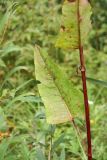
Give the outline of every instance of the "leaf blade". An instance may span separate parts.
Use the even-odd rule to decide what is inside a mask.
[[[49,124],[53,124],[62,123],[66,121],[68,121],[71,119],[66,115],[68,115],[68,111],[65,109],[66,104],[65,103],[61,97],[59,92],[54,83],[51,77],[48,72],[48,70],[44,67],[46,67],[44,62],[37,48],[36,47],[36,51],[34,55],[35,56],[34,59],[36,59],[35,64],[35,72],[37,80],[40,80],[42,84],[41,86],[41,83],[38,87],[40,94],[42,97],[42,99],[46,107],[46,111],[47,121]],[[60,114],[61,116],[59,120],[59,109],[61,110]],[[52,101],[54,105],[51,105],[51,103]],[[57,106],[59,106],[58,110],[57,111]],[[53,95],[55,95],[54,98],[53,100]]]
[[[83,96],[82,92],[75,87],[74,86],[67,78],[66,76],[61,70],[52,60],[47,54],[44,50],[39,50],[38,47],[36,47],[34,55],[35,71],[36,77],[41,83],[38,87],[40,94],[45,105],[46,109],[47,122],[51,124],[56,124],[65,122],[70,121],[72,121],[72,118],[78,116],[78,112],[81,115],[83,115],[84,110],[83,103]]]
[[[62,18],[60,31],[58,36],[56,42],[55,46],[60,48],[67,49],[78,49],[79,47],[79,39],[78,24],[77,7],[77,1],[72,2],[67,0],[65,0],[62,7]],[[84,41],[91,27],[91,23],[90,18],[92,13],[91,11],[91,7],[89,3],[85,3],[87,2],[85,0],[81,0],[80,3],[80,25],[82,38],[81,38],[83,45],[84,43]]]

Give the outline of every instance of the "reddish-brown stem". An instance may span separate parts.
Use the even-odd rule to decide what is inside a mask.
[[[91,136],[90,121],[90,114],[88,113],[90,113],[89,109],[88,98],[87,90],[86,79],[86,74],[84,62],[83,49],[83,47],[80,47],[79,49],[80,53],[80,57],[81,67],[81,71],[82,79],[83,87],[84,99],[85,111],[86,121],[87,135],[88,150],[88,160],[92,160],[92,151],[91,140]]]
[[[85,113],[86,122],[87,136],[88,152],[88,160],[92,160],[92,149],[91,140],[91,136],[90,121],[90,113],[89,109],[88,96],[87,91],[86,76],[86,72],[84,59],[83,48],[81,40],[81,35],[80,20],[81,22],[80,12],[79,8],[80,0],[77,0],[77,9],[78,25],[78,31],[79,37],[78,35],[79,39],[79,51],[80,57],[81,71],[82,79],[83,89],[84,97]]]

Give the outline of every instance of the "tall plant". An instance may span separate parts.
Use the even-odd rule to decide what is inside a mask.
[[[82,78],[83,85],[84,101],[84,105],[83,103],[83,95],[81,91],[74,86],[73,82],[69,81],[66,74],[62,71],[48,55],[44,49],[40,49],[37,45],[35,51],[35,67],[36,79],[40,81],[40,84],[38,85],[39,91],[45,106],[46,106],[46,110],[47,122],[51,124],[57,124],[65,122],[70,121],[72,122],[76,130],[77,130],[77,128],[74,121],[76,116],[77,117],[83,117],[84,113],[84,106],[85,106],[86,123],[87,131],[88,153],[88,160],[92,160],[91,138],[90,125],[89,109],[87,92],[86,81],[85,65],[83,51],[83,45],[90,28],[91,24],[90,21],[91,11],[91,7],[87,0],[65,0],[63,5],[62,8],[62,20],[60,32],[57,39],[56,43],[56,47],[57,47],[70,50],[79,49],[80,59],[81,66],[80,67]],[[84,159],[86,159],[85,154],[84,155]]]

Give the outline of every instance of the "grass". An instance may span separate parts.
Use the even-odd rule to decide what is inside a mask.
[[[0,29],[0,39],[4,38],[3,39],[0,44],[0,114],[0,160],[47,160],[49,156],[50,147],[51,139],[51,134],[53,138],[52,151],[53,156],[52,160],[82,160],[83,158],[80,148],[77,142],[77,139],[74,131],[70,124],[68,123],[56,126],[51,126],[46,123],[45,116],[45,112],[43,104],[37,90],[37,82],[34,76],[33,48],[35,43],[37,43],[48,50],[50,54],[56,53],[52,55],[57,61],[66,71],[71,78],[72,76],[75,83],[81,86],[79,78],[75,78],[75,69],[77,65],[75,61],[78,62],[78,55],[66,53],[65,51],[57,50],[54,47],[55,36],[57,32],[58,28],[58,19],[60,16],[60,4],[53,1],[47,2],[47,0],[41,1],[37,0],[36,6],[34,0],[25,0],[24,2],[20,1],[17,7],[10,8],[11,4],[8,0],[4,3],[0,2],[0,7],[2,12],[0,14],[0,19],[5,19],[5,23],[0,21]],[[107,154],[107,134],[107,125],[106,127],[107,122],[106,118],[107,116],[106,87],[95,83],[95,85],[92,81],[88,83],[89,98],[91,102],[90,106],[91,110],[91,117],[92,135],[94,159],[97,160],[106,160]],[[106,82],[106,74],[105,76],[106,69],[105,65],[106,54],[100,51],[96,53],[96,51],[94,48],[90,47],[88,51],[86,46],[86,59],[88,76],[93,78],[104,79]],[[84,129],[82,121],[77,119],[76,122],[81,129],[82,138],[85,141]],[[8,13],[6,18],[4,18],[6,12],[7,9]],[[87,42],[89,47],[90,46],[89,42]],[[73,62],[72,59],[75,59]]]

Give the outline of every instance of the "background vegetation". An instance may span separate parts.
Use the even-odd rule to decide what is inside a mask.
[[[0,148],[0,160],[47,160],[49,156],[49,152],[51,143],[51,137],[53,137],[52,152],[53,157],[52,160],[82,160],[82,154],[73,129],[69,123],[56,126],[51,126],[46,123],[45,116],[44,107],[37,90],[37,83],[35,80],[34,71],[33,52],[35,43],[40,45],[42,47],[46,48],[49,53],[68,74],[75,84],[81,86],[81,82],[80,73],[77,75],[76,71],[79,65],[79,57],[78,52],[69,53],[61,50],[54,47],[56,36],[59,30],[60,24],[61,6],[62,0],[18,0],[16,1],[0,0],[0,77]],[[88,41],[85,44],[85,53],[87,69],[87,77],[91,77],[88,80],[88,89],[91,114],[92,139],[93,143],[93,152],[95,160],[107,160],[107,87],[107,45],[107,14],[106,10],[107,2],[106,0],[92,0],[93,11],[92,20],[93,27],[90,32]],[[81,122],[79,119],[77,123],[83,131]],[[94,80],[92,78],[101,80],[106,82]],[[85,142],[85,134],[82,132],[84,140]]]

